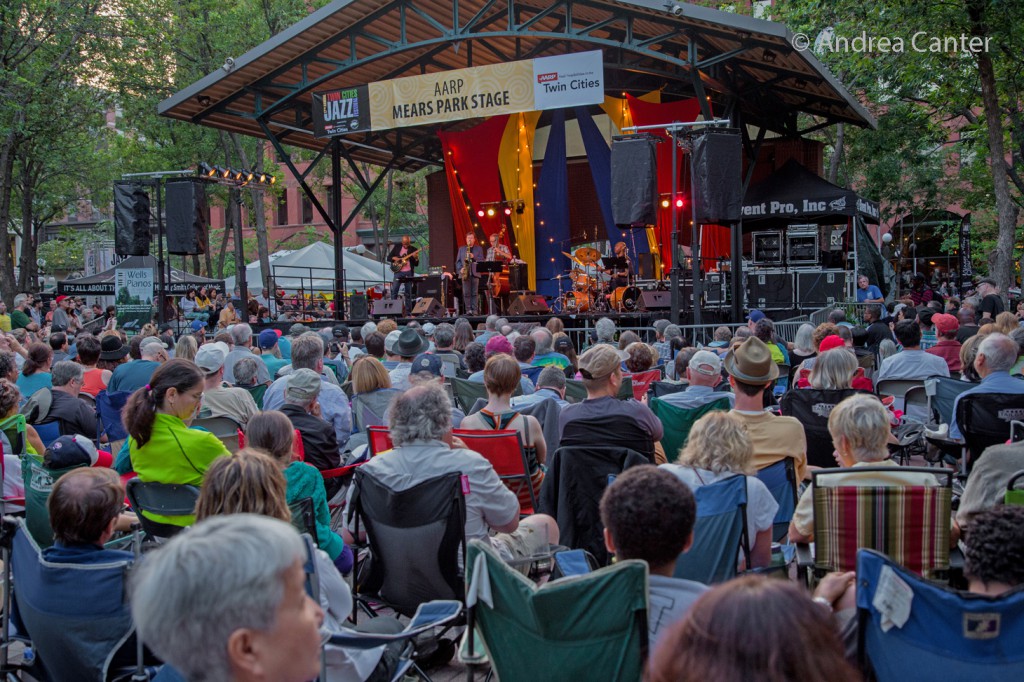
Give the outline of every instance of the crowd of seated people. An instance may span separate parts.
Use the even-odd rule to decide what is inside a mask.
[[[745,478],[748,563],[737,553],[737,568],[767,570],[780,559],[773,538],[780,502],[757,474],[781,461],[791,462],[799,497],[784,543],[814,543],[815,504],[804,423],[779,413],[778,396],[788,391],[846,391],[851,394],[825,412],[837,468],[850,469],[829,482],[838,486],[936,485],[934,476],[902,474],[889,448],[901,417],[873,391],[886,380],[955,382],[951,419],[945,416],[945,440],[957,447],[972,436],[956,422],[957,404],[968,395],[1024,396],[1024,334],[1018,314],[997,311],[988,296],[963,298],[958,308],[946,311],[937,299],[893,309],[883,303],[865,303],[859,320],[839,310],[821,325],[783,325],[754,309],[742,326],[709,329],[707,338],[659,319],[650,329],[622,329],[610,318],[599,319],[585,339],[554,318],[542,325],[489,316],[477,331],[465,317],[441,324],[380,320],[350,330],[345,324],[317,330],[297,322],[284,333],[231,318],[215,336],[208,329],[230,309],[196,291],[180,302],[188,324],[127,337],[117,329],[67,329],[44,320],[0,337],[0,393],[5,499],[24,497],[30,471],[48,471],[43,458],[58,436],[79,436],[110,452],[86,471],[113,461],[117,473],[147,482],[195,485],[202,491],[195,514],[145,517],[190,529],[143,555],[131,607],[147,649],[192,680],[225,670],[217,679],[310,679],[319,667],[320,624],[332,631],[351,626],[354,549],[367,539],[345,512],[366,476],[400,494],[442,474],[460,473],[465,500],[464,537],[488,542],[503,559],[519,565],[561,543],[562,519],[544,507],[544,486],[569,485],[548,470],[558,450],[562,459],[581,449],[621,449],[638,455],[587,498],[609,556],[646,561],[649,567],[649,680],[768,677],[857,679],[847,651],[856,581],[851,573],[826,575],[815,594],[799,585],[747,576],[714,587],[672,576],[679,558],[693,543],[701,489],[738,474]],[[992,446],[971,470],[949,523],[951,541],[967,550],[970,590],[997,595],[1020,582],[997,567],[982,543],[989,531],[1024,552],[1000,507],[1009,479],[1024,467],[1024,444]],[[123,501],[107,504],[115,481],[66,473],[51,490],[55,559],[78,561],[125,528]],[[529,490],[499,473],[485,452],[469,448],[452,429],[475,432],[514,431],[519,435]],[[310,499],[321,585],[319,605],[297,591],[304,556],[289,521],[296,503]],[[393,668],[399,650],[382,646],[362,653],[328,647],[328,666],[341,679],[379,679]],[[223,602],[233,617],[184,632],[167,624],[197,596],[211,609]],[[698,413],[682,446],[667,452],[664,443],[677,426],[656,409],[655,399],[683,414]],[[98,508],[84,534],[68,535],[64,518],[78,508],[63,499],[72,493]],[[116,404],[126,438],[111,437],[93,402]],[[486,397],[471,407],[456,400],[455,379],[481,384]],[[228,603],[256,585],[274,587],[259,604]],[[367,425],[384,427],[390,441],[386,451],[371,451]],[[239,451],[237,434],[213,433],[206,419],[236,423],[246,446]],[[649,391],[624,391],[628,379],[655,372]],[[383,618],[368,631],[397,632],[402,623]],[[217,651],[193,657],[197,642],[225,642]],[[360,475],[328,473],[355,464]],[[228,576],[226,568],[245,561],[252,564]],[[201,562],[202,569],[178,570],[182,562]],[[748,612],[768,614],[754,628]],[[831,604],[835,618],[811,598]],[[938,466],[962,467],[950,456]]]

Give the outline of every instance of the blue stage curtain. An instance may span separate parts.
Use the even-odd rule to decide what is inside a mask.
[[[541,294],[554,297],[558,295],[558,283],[555,277],[568,271],[570,262],[561,252],[571,252],[569,222],[567,157],[565,130],[565,110],[553,110],[547,144],[534,196],[536,209],[535,236],[537,259],[537,291]]]
[[[646,232],[641,231],[634,239],[629,230],[623,231],[614,225],[611,202],[610,149],[603,136],[596,126],[588,109],[584,107],[576,107],[575,112],[604,221],[605,233],[601,238],[607,238],[613,243],[624,240],[633,254],[635,241],[635,253],[650,253]]]

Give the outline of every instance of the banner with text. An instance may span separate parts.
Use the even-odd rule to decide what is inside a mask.
[[[130,334],[138,333],[144,325],[151,321],[153,310],[154,280],[154,270],[150,268],[116,268],[115,273],[115,301],[118,326]]]
[[[313,94],[314,133],[319,137],[329,137],[371,130],[381,130],[489,116],[604,103],[603,55],[601,51],[589,51],[395,79]]]

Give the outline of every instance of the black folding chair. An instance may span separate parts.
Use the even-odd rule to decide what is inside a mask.
[[[200,489],[191,485],[145,482],[133,477],[127,484],[126,491],[129,503],[138,516],[143,531],[147,540],[166,539],[180,532],[184,526],[154,520],[146,513],[168,517],[178,517],[193,516]]]

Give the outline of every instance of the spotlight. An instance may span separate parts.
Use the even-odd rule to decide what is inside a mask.
[[[486,212],[489,217],[493,217],[495,214],[495,210],[493,207],[489,207]]]
[[[676,207],[681,209],[684,205],[684,199],[680,198],[676,198]]]
[[[253,181],[255,177],[254,173],[250,171],[244,169],[239,172],[239,176],[243,182],[248,183]]]
[[[205,162],[200,162],[197,172],[200,176],[205,177],[216,177],[217,173],[216,169]]]
[[[242,171],[231,169],[229,177],[233,179],[237,182],[241,182],[243,180],[244,176]]]
[[[222,167],[218,165],[214,167],[215,172],[217,176],[226,179],[230,177],[231,173],[230,169]]]
[[[511,207],[506,206],[504,209],[504,214],[505,216],[509,216],[513,213]]]
[[[478,217],[484,217],[485,213],[486,212],[482,209],[479,209],[477,212]]]
[[[517,214],[523,214],[525,210],[525,206],[526,204],[524,200],[521,199],[516,201],[516,206],[515,206]]]
[[[266,178],[266,183],[272,186],[276,183],[276,177],[272,175],[267,175]]]
[[[668,208],[670,205],[670,201],[667,199],[663,199],[662,198],[661,203],[662,208]]]

